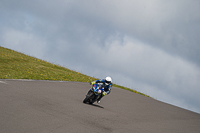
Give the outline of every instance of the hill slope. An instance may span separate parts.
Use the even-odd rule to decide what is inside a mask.
[[[90,82],[96,80],[96,78],[91,77],[69,69],[53,64],[50,63],[36,58],[20,53],[6,48],[0,47],[0,79],[26,79],[45,80],[54,80],[67,81],[86,82]],[[113,86],[121,88],[127,90],[149,97],[149,96],[131,89],[122,86],[116,85],[114,84]]]

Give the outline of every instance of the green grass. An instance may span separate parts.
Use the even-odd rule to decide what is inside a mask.
[[[52,64],[48,62],[29,56],[0,46],[0,79],[25,79],[44,80],[53,80],[66,81],[85,82],[90,82],[98,79],[79,73],[58,65]],[[127,90],[149,97],[150,96],[148,96],[144,94],[128,88],[114,84],[113,85],[113,86]]]

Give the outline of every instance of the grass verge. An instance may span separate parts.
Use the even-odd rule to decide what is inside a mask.
[[[66,68],[58,65],[52,64],[48,62],[39,59],[20,53],[0,46],[0,79],[25,79],[44,80],[53,80],[66,81],[85,82],[89,82],[93,81],[97,79],[80,73]],[[134,90],[121,86],[114,84],[113,85],[113,86],[127,90],[131,91],[135,93],[143,95],[149,97],[149,96]]]

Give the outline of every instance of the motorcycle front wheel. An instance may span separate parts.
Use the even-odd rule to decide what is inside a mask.
[[[92,102],[93,96],[94,95],[91,91],[90,93],[86,95],[86,97],[83,101],[83,103],[85,103],[89,102],[90,104],[94,103]],[[90,101],[90,99],[91,99],[91,100]]]

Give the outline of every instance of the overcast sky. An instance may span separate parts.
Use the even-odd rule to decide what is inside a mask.
[[[12,49],[68,68],[97,78],[105,78],[108,74],[112,77],[114,83],[128,87],[151,96],[158,100],[200,113],[200,30],[200,0],[83,0],[9,0],[0,0],[0,46]]]

